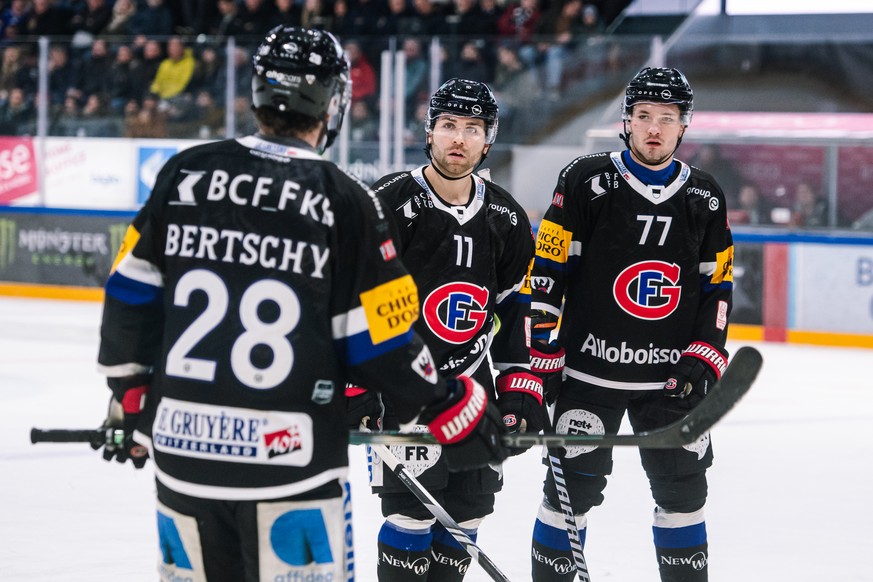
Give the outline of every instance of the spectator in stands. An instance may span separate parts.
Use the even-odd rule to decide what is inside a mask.
[[[538,0],[520,0],[519,2],[509,4],[501,15],[497,24],[500,37],[504,40],[511,40],[515,42],[517,49],[530,43],[535,32],[536,26],[540,17],[540,13]]]
[[[91,38],[102,33],[112,17],[112,9],[107,0],[86,0],[84,4],[74,14],[70,22],[70,28],[73,33],[82,33]]]
[[[304,27],[325,30],[331,30],[332,26],[332,12],[329,4],[321,0],[304,0],[304,4],[301,13],[301,25]]]
[[[136,138],[168,138],[166,115],[158,107],[159,99],[154,95],[145,95],[140,106],[136,100],[131,100],[125,108],[125,137]]]
[[[8,6],[0,12],[0,40],[5,40],[20,35],[21,31],[26,25],[27,19],[30,14],[30,4],[29,0],[11,0]],[[7,29],[13,30],[7,37]]]
[[[121,113],[129,100],[137,98],[142,94],[136,88],[134,68],[140,64],[134,60],[134,50],[127,45],[120,45],[117,49],[109,74],[109,90],[110,108],[117,113]]]
[[[240,14],[240,9],[235,0],[218,0],[218,16],[215,22],[210,28],[210,34],[214,35],[227,37],[231,36],[236,37],[244,34],[244,22]]]
[[[350,140],[352,143],[371,142],[378,140],[378,121],[365,100],[353,101],[350,107]]]
[[[816,193],[809,182],[803,181],[798,183],[795,189],[791,220],[790,224],[794,226],[813,227],[821,227],[828,226],[828,204],[826,199],[816,194]]]
[[[704,168],[711,173],[721,187],[729,209],[737,207],[739,189],[743,181],[741,174],[732,161],[725,158],[718,144],[707,143],[700,146],[689,161],[690,165],[700,168]]]
[[[130,20],[136,12],[137,8],[137,4],[135,0],[115,0],[113,5],[110,19],[103,31],[105,35],[117,36],[121,36],[130,34],[129,24]]]
[[[601,18],[597,7],[593,4],[585,4],[582,11],[582,23],[579,31],[580,35],[596,35],[603,34],[605,30],[604,22]]]
[[[420,39],[413,37],[403,39],[402,49],[404,53],[406,62],[405,69],[405,107],[408,116],[414,111],[415,105],[429,94],[428,77],[430,66],[423,53]]]
[[[273,24],[277,25],[292,26],[300,26],[300,17],[301,7],[293,0],[275,0],[276,12],[273,18]]]
[[[110,84],[112,77],[113,60],[109,52],[109,48],[105,39],[97,38],[91,44],[90,54],[84,58],[83,62],[77,73],[78,80],[77,85],[84,96],[97,93],[108,94],[111,89]]]
[[[23,30],[21,30],[21,35],[34,36],[61,36],[70,34],[69,24],[72,16],[71,10],[65,5],[56,5],[55,0],[33,0],[33,8]]]
[[[449,76],[478,81],[490,84],[492,81],[492,68],[489,67],[482,53],[482,47],[485,41],[473,39],[467,41],[462,44],[461,51],[458,60],[452,64],[450,61],[450,70],[455,72],[444,76]]]
[[[409,7],[406,0],[387,0],[387,13],[377,29],[378,35],[386,37],[407,34],[407,31],[414,27],[410,21],[416,19],[416,15]]]
[[[35,85],[35,81],[30,75],[36,71],[32,68],[27,66],[24,60],[23,48],[19,45],[8,45],[2,49],[2,60],[0,60],[0,103],[5,102],[12,88],[19,87],[23,89],[26,93],[30,93]]]
[[[761,196],[757,186],[751,183],[745,183],[739,188],[738,201],[738,205],[736,209],[728,208],[728,216],[732,223],[758,225],[771,223],[770,218],[770,210],[764,199]]]
[[[413,18],[407,19],[403,21],[403,28],[398,30],[398,34],[428,37],[443,33],[445,25],[442,4],[438,4],[434,3],[429,0],[412,0],[412,12]]]
[[[49,94],[50,103],[57,105],[63,104],[64,100],[70,90],[75,88],[77,83],[76,72],[70,61],[67,45],[54,43],[50,45],[48,60],[48,72]]]
[[[201,48],[196,59],[194,74],[188,90],[195,94],[200,91],[208,91],[214,99],[221,101],[224,99],[224,87],[222,82],[225,69],[224,50],[220,50],[214,46],[208,45]]]
[[[273,15],[275,6],[271,0],[243,0],[239,14],[242,24],[242,35],[250,37],[259,37],[256,39],[250,39],[247,43],[253,43],[258,44],[263,38],[264,34],[277,24],[273,20]]]
[[[23,88],[19,87],[13,87],[9,92],[5,104],[0,109],[0,135],[15,135],[32,134],[30,127],[35,115],[35,111],[32,104],[28,100]]]
[[[215,20],[218,14],[218,4],[216,0],[171,0],[171,6],[174,10],[174,18],[177,34],[185,36],[189,35],[208,34],[209,28]]]
[[[497,62],[494,72],[494,82],[492,86],[500,111],[500,132],[512,131],[519,110],[522,110],[538,100],[542,91],[541,84],[535,73],[522,62],[511,43],[504,42],[497,47]]]
[[[178,96],[186,90],[193,76],[195,64],[192,48],[186,47],[181,37],[175,36],[169,39],[167,43],[167,56],[160,64],[154,79],[150,87],[151,92],[158,95],[162,100],[168,100]]]
[[[142,37],[142,44],[137,60],[136,66],[132,67],[132,78],[134,95],[139,99],[148,92],[163,59],[163,48],[160,42],[154,39],[148,39]],[[139,44],[139,38],[134,41]]]
[[[539,63],[543,65],[543,79],[547,97],[553,101],[560,98],[564,65],[575,45],[578,30],[581,26],[582,0],[568,0],[561,3],[553,3],[540,17],[535,27],[536,41],[520,48],[520,57],[531,67]]]
[[[138,6],[136,13],[128,20],[128,33],[134,35],[145,35],[149,37],[154,37],[167,36],[173,33],[174,29],[174,22],[172,14],[168,8],[164,5],[164,0],[145,0],[145,4]]]
[[[375,107],[375,103],[378,86],[375,70],[361,50],[360,44],[357,40],[351,39],[344,42],[344,48],[350,63],[350,77],[352,81],[352,101],[367,100],[371,109]]]
[[[209,91],[201,90],[196,93],[193,105],[185,124],[190,127],[187,134],[182,132],[181,137],[198,137],[202,139],[211,139],[223,137],[222,130],[225,120],[224,110],[216,102],[215,98]]]

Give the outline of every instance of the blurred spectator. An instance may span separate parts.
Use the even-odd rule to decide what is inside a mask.
[[[275,0],[276,10],[273,20],[275,25],[296,26],[300,26],[300,17],[301,7],[293,0]]]
[[[132,138],[168,138],[166,115],[158,109],[158,98],[153,95],[145,95],[140,106],[136,100],[132,100],[125,106],[125,125],[124,136]]]
[[[209,33],[209,28],[215,20],[218,14],[218,2],[214,0],[169,0],[176,26],[175,30],[178,35],[186,35],[205,34]]]
[[[366,142],[370,142],[378,140],[378,120],[373,114],[369,106],[366,101],[361,100],[359,101],[353,101],[350,107],[350,141],[354,143]]]
[[[359,42],[355,40],[347,40],[344,44],[344,49],[349,60],[350,66],[350,77],[352,81],[352,100],[367,100],[371,109],[375,108],[375,102],[378,85],[375,70],[363,53]]]
[[[329,4],[321,0],[304,0],[304,4],[301,13],[301,23],[302,27],[326,30],[331,30],[332,24],[332,12]]]
[[[75,89],[77,82],[75,69],[70,62],[68,48],[64,45],[55,43],[50,45],[48,60],[48,80],[49,98],[51,104],[62,104],[71,89]]]
[[[236,97],[233,105],[235,117],[235,127],[231,134],[237,136],[245,136],[255,134],[259,129],[256,123],[255,118],[251,113],[251,98],[247,95],[243,94]],[[250,64],[247,68],[251,69]]]
[[[82,33],[90,39],[102,33],[112,17],[112,9],[107,0],[86,0],[83,6],[75,12],[70,22],[70,29],[75,34]]]
[[[188,90],[193,93],[205,90],[209,92],[213,98],[220,101],[224,99],[224,89],[222,81],[222,75],[224,74],[225,62],[223,57],[224,51],[214,46],[208,45],[201,49],[196,59],[196,64],[191,82]]]
[[[84,96],[96,93],[107,93],[111,90],[112,71],[113,63],[106,40],[98,38],[92,42],[90,54],[85,57],[77,73],[78,80],[77,85]]]
[[[164,4],[164,0],[145,0],[145,4],[140,4],[135,13],[128,21],[128,33],[134,35],[145,35],[151,37],[167,36],[173,33],[174,25],[173,17],[170,11]]]
[[[427,85],[429,69],[429,65],[423,54],[420,38],[410,37],[403,40],[402,49],[406,58],[405,73],[405,106],[407,115],[413,112],[416,104],[421,98],[427,97],[428,89]]]
[[[160,64],[154,79],[150,87],[151,92],[158,95],[163,101],[176,97],[186,90],[193,76],[195,65],[195,61],[192,49],[185,46],[180,36],[174,36],[167,41],[167,56]]]
[[[22,130],[22,126],[27,125],[34,120],[35,112],[33,106],[27,99],[24,89],[20,87],[13,87],[9,92],[4,105],[0,107],[0,134],[5,135],[20,135],[28,132]]]
[[[248,98],[251,94],[251,84],[252,72],[251,55],[249,51],[242,47],[238,46],[234,49],[233,58],[234,94]],[[228,83],[226,67],[222,67],[219,76],[219,84],[223,92]],[[249,111],[242,116],[248,118],[252,117]]]
[[[126,45],[120,45],[117,49],[109,74],[109,88],[110,108],[117,113],[121,113],[126,103],[131,99],[138,98],[141,94],[136,85],[134,69],[140,64],[134,58],[133,49]]]
[[[190,128],[180,132],[180,137],[197,137],[201,139],[213,139],[223,137],[222,130],[225,120],[224,109],[217,105],[214,96],[208,91],[202,90],[197,92],[192,107],[185,125]]]
[[[151,85],[157,74],[158,69],[163,59],[163,49],[160,43],[156,40],[143,38],[143,42],[140,53],[134,66],[131,67],[131,77],[133,94],[138,99],[149,92]]]
[[[407,31],[414,26],[411,21],[416,19],[416,15],[409,7],[406,0],[387,0],[387,12],[384,18],[380,23],[377,32],[381,35],[386,37],[407,34]]]
[[[402,27],[398,30],[398,34],[428,37],[440,34],[444,31],[444,17],[442,11],[442,4],[435,3],[428,0],[412,0],[412,18],[402,19]]]
[[[728,216],[731,223],[759,225],[764,224],[770,224],[770,210],[755,184],[745,183],[740,187],[738,197],[738,206],[735,208],[728,208]]]
[[[817,227],[828,226],[828,204],[826,199],[816,194],[811,185],[807,182],[799,182],[795,188],[791,219],[790,224],[794,226]]]
[[[218,15],[214,23],[210,28],[210,34],[220,36],[238,36],[244,33],[244,22],[240,14],[240,9],[235,0],[218,0]]]
[[[257,37],[259,42],[266,33],[276,25],[273,21],[274,5],[272,0],[242,0],[241,8],[239,13],[242,24],[242,34],[246,36]]]
[[[580,34],[588,35],[603,34],[605,30],[604,23],[601,18],[597,7],[592,4],[585,4],[582,11],[582,22],[579,30]]]
[[[11,89],[15,87],[19,87],[29,93],[34,85],[32,79],[31,74],[35,72],[33,68],[27,66],[24,60],[23,51],[23,47],[19,45],[9,45],[2,49],[2,58],[0,58],[0,103],[5,102]]]
[[[542,88],[535,72],[529,69],[521,60],[511,43],[501,43],[497,49],[497,62],[494,73],[494,82],[492,86],[500,111],[500,123],[501,131],[512,130],[517,112],[529,106],[539,98]]]
[[[112,9],[111,16],[109,21],[104,29],[104,34],[109,35],[121,36],[130,34],[129,25],[130,20],[136,12],[137,4],[135,0],[115,0]]]
[[[463,43],[458,60],[454,63],[448,63],[451,65],[449,69],[455,72],[449,76],[458,77],[464,79],[474,80],[491,84],[492,70],[488,65],[483,56],[481,50],[482,40],[470,40]]]
[[[688,162],[691,165],[711,173],[722,189],[729,209],[737,207],[739,189],[743,181],[740,173],[733,162],[724,157],[720,148],[717,144],[707,143],[701,145]]]
[[[515,41],[517,48],[530,43],[535,31],[540,15],[538,0],[521,0],[517,3],[512,3],[507,6],[498,20],[497,27],[501,39]]]
[[[33,8],[27,20],[24,30],[21,31],[21,35],[36,36],[60,36],[69,34],[70,30],[68,25],[72,17],[72,11],[64,4],[56,4],[55,0],[33,0]]]
[[[0,11],[0,40],[5,40],[20,35],[26,24],[31,8],[29,0],[11,0],[6,8]],[[7,28],[14,30],[7,37]]]
[[[458,40],[462,42],[471,41],[477,41],[481,54],[489,69],[493,69],[495,62],[494,50],[490,48],[497,36],[497,20],[482,12],[475,0],[454,0],[452,13],[445,16],[444,34],[452,41]],[[456,51],[451,52],[452,56],[459,56],[456,46]]]
[[[520,48],[520,56],[531,68],[542,61],[544,73],[544,83],[549,100],[557,100],[560,96],[562,86],[564,65],[575,45],[576,36],[581,25],[582,0],[568,0],[562,3],[553,3],[548,10],[544,12],[538,21],[535,30],[538,41]]]

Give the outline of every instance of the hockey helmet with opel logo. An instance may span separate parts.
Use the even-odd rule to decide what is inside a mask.
[[[681,123],[686,126],[690,125],[693,109],[693,92],[685,76],[675,68],[659,68],[645,67],[628,84],[622,106],[622,116],[623,120],[629,120],[634,104],[642,103],[675,104],[679,106],[681,117]]]
[[[325,148],[330,146],[338,133],[351,100],[351,82],[348,64],[340,44],[332,34],[322,30],[280,25],[271,30],[257,49],[253,57],[252,97],[253,107],[271,107],[281,112],[294,112],[327,122]]]
[[[486,144],[493,144],[496,139],[498,127],[498,105],[491,89],[484,83],[477,81],[456,78],[452,78],[444,83],[431,97],[425,122],[427,133],[431,132],[439,115],[446,114],[483,119],[486,126]]]

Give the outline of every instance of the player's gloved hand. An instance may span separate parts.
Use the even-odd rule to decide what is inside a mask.
[[[382,429],[385,410],[381,396],[378,392],[370,391],[352,384],[347,384],[345,390],[347,401],[347,421],[349,429],[353,431],[361,430],[362,427],[371,431],[377,431]]]
[[[719,379],[726,368],[728,355],[725,350],[703,342],[694,341],[682,353],[681,357],[673,367],[663,390],[667,396],[684,399],[689,406],[694,406],[707,394],[709,390]]]
[[[503,422],[509,433],[527,433],[538,434],[544,427],[547,419],[546,412],[543,402],[543,384],[539,377],[526,371],[506,371],[496,379],[496,387],[498,395],[497,405],[503,417]],[[510,449],[510,455],[516,455],[522,453],[530,447]]]
[[[419,417],[418,423],[427,425],[429,430],[443,447],[442,454],[449,471],[463,471],[500,463],[508,457],[508,451],[501,441],[501,437],[506,433],[499,410],[488,401],[485,389],[472,379],[464,376],[447,380],[448,392],[447,398],[426,408]]]
[[[530,351],[530,362],[531,372],[535,374],[542,380],[544,395],[547,403],[551,404],[555,401],[559,393],[563,379],[563,371],[565,359],[565,350],[556,343],[548,344],[532,340]]]
[[[110,379],[109,382],[114,394],[110,399],[106,418],[101,428],[106,429],[122,429],[123,437],[119,442],[91,445],[96,450],[103,446],[103,458],[108,461],[114,459],[122,464],[129,458],[137,469],[144,467],[148,457],[148,452],[147,448],[133,440],[133,434],[144,406],[149,388],[148,384],[133,386],[127,386],[131,383],[129,379]]]

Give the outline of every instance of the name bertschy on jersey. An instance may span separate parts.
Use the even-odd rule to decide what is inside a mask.
[[[167,226],[165,255],[194,258],[250,266],[257,264],[264,268],[304,274],[304,265],[312,269],[306,274],[314,278],[324,278],[323,270],[329,258],[329,249],[311,243],[273,236],[265,236],[255,233],[245,233],[241,231],[215,228],[197,225],[181,225],[172,223]]]

